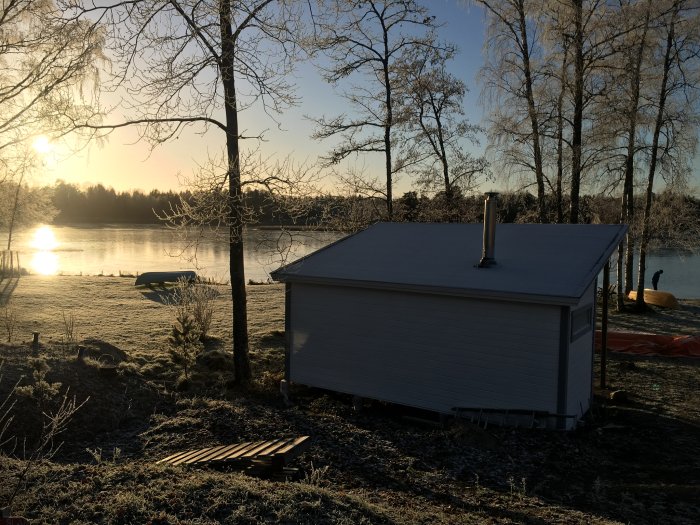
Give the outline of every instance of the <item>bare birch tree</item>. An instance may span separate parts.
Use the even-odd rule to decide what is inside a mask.
[[[340,141],[325,157],[326,166],[334,165],[354,154],[369,153],[383,153],[385,185],[381,191],[386,201],[386,219],[393,220],[393,177],[404,167],[394,156],[396,126],[400,124],[395,113],[395,97],[397,65],[403,57],[410,55],[425,47],[433,47],[435,23],[425,7],[414,0],[363,1],[357,0],[335,0],[333,16],[321,19],[320,34],[317,44],[326,54],[330,62],[322,66],[324,78],[333,85],[341,88],[344,97],[356,113],[316,119],[317,128],[313,136],[319,140],[339,137]],[[360,83],[345,84],[351,78],[362,78]],[[372,184],[372,194],[379,190]]]
[[[16,225],[36,219],[41,208],[47,217],[50,213],[44,194],[27,191],[26,184],[42,165],[32,145],[40,135],[48,142],[59,138],[75,130],[74,121],[93,114],[95,88],[98,80],[97,65],[102,60],[103,30],[91,20],[76,20],[67,16],[51,1],[14,0],[0,3],[0,224],[8,230],[7,249],[11,248],[13,231]],[[24,197],[30,195],[37,197],[34,202],[26,202]]]
[[[92,95],[98,78],[97,65],[102,59],[103,29],[93,21],[74,19],[67,15],[52,1],[15,0],[0,3],[0,64],[2,71],[0,78],[0,171],[0,181],[7,166],[8,152],[16,145],[30,143],[39,134],[54,138],[72,130],[73,120],[92,114]]]
[[[507,164],[524,167],[533,173],[537,192],[537,214],[539,222],[547,222],[545,198],[545,183],[542,152],[542,111],[535,95],[537,84],[544,78],[541,65],[534,57],[541,55],[540,29],[537,18],[542,3],[537,0],[474,0],[486,9],[488,20],[487,56],[485,65],[482,71],[484,76],[484,92],[494,112],[490,120],[490,136],[494,142],[505,144],[506,156],[500,160]]]
[[[11,163],[10,176],[0,183],[0,211],[0,229],[7,231],[6,247],[8,251],[12,249],[15,231],[20,227],[50,221],[56,212],[51,203],[51,195],[47,188],[41,188],[31,187],[28,183],[31,175],[37,168],[36,152],[32,151],[31,146],[22,147],[18,144],[13,150],[25,150],[24,158],[19,158],[15,155]]]
[[[634,190],[635,160],[638,150],[638,143],[637,139],[639,114],[640,92],[642,81],[642,68],[645,51],[648,44],[647,39],[651,15],[651,1],[647,0],[642,7],[641,17],[635,16],[631,9],[627,9],[628,16],[627,20],[631,19],[638,29],[627,34],[628,42],[623,48],[624,61],[626,65],[624,71],[628,86],[628,92],[625,98],[627,105],[623,119],[626,123],[624,175],[623,184],[621,214],[621,223],[632,224],[634,217]],[[628,230],[626,241],[626,248],[624,260],[624,295],[628,294],[632,287],[632,277],[634,246],[634,234]],[[620,271],[623,258],[622,244],[618,254],[618,275],[623,275]]]
[[[661,20],[658,45],[652,59],[659,73],[655,77],[658,81],[652,106],[656,112],[651,138],[642,231],[640,242],[636,305],[641,308],[644,304],[644,285],[646,269],[646,257],[653,226],[652,207],[654,203],[654,183],[659,164],[672,176],[683,177],[687,172],[687,165],[695,152],[697,143],[698,113],[700,99],[697,92],[697,86],[700,79],[698,72],[700,65],[700,16],[695,3],[684,0],[672,0],[667,11]]]
[[[447,217],[453,215],[454,196],[457,191],[472,192],[487,174],[488,163],[484,155],[471,154],[468,147],[478,145],[477,135],[483,130],[465,119],[463,106],[467,85],[448,71],[447,64],[456,51],[446,44],[441,49],[427,48],[403,61],[400,68],[399,106],[403,125],[407,132],[407,149],[412,155],[410,171],[417,174],[419,184],[430,190],[440,189],[444,192]]]
[[[196,212],[189,210],[190,219],[217,222],[225,227],[230,254],[229,266],[233,312],[233,352],[235,381],[241,385],[251,379],[249,351],[243,231],[247,212],[243,201],[244,175],[241,163],[242,139],[262,137],[260,131],[249,135],[240,127],[240,113],[254,105],[262,107],[271,118],[296,102],[293,87],[288,81],[298,49],[297,44],[301,22],[301,3],[283,0],[162,0],[156,1],[117,2],[112,5],[83,6],[82,15],[101,18],[110,29],[110,47],[116,62],[115,89],[127,97],[123,103],[124,119],[118,123],[87,126],[107,129],[138,124],[142,137],[156,144],[177,138],[183,127],[192,126],[204,134],[211,130],[219,132],[224,144],[223,161],[204,168],[204,172],[217,172],[207,194],[222,196],[211,218],[206,215],[207,198],[200,200],[205,208]],[[175,210],[175,219],[183,210]]]

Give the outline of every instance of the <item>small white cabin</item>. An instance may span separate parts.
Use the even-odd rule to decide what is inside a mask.
[[[479,268],[483,232],[481,224],[379,223],[315,252],[272,273],[274,279],[286,283],[286,330],[287,350],[286,379],[290,382],[443,413],[498,413],[508,415],[531,413],[549,427],[572,428],[591,405],[597,276],[625,234],[625,225],[498,224],[492,248],[495,264]]]

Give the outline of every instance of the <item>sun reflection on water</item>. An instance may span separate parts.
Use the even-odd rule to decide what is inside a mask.
[[[35,231],[30,245],[37,251],[32,255],[31,266],[32,272],[42,275],[54,275],[58,273],[59,267],[59,260],[58,256],[54,251],[59,245],[53,230],[50,226],[45,225],[40,227]]]
[[[41,275],[57,275],[59,267],[58,255],[51,251],[39,251],[34,253],[31,263],[32,272]]]
[[[31,244],[32,247],[38,250],[45,251],[53,250],[59,246],[53,230],[50,226],[44,225],[38,228],[34,233]]]

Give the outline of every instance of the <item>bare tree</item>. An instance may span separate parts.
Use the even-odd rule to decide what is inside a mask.
[[[521,166],[529,175],[533,174],[538,196],[539,220],[546,220],[544,196],[547,185],[555,195],[557,206],[557,221],[564,220],[563,205],[564,182],[568,180],[569,206],[568,221],[574,223],[581,221],[581,194],[586,183],[584,176],[605,172],[613,145],[610,140],[613,135],[608,133],[610,114],[601,110],[611,87],[606,81],[607,72],[619,56],[623,37],[631,31],[638,31],[640,22],[621,24],[626,14],[620,5],[602,0],[478,0],[490,13],[488,51],[488,64],[484,69],[485,93],[492,96],[494,114],[490,124],[490,139],[499,145],[504,157],[500,160],[509,166]],[[548,164],[555,175],[553,181],[548,176]],[[597,181],[592,177],[588,184],[591,189]]]
[[[437,188],[443,190],[448,214],[452,212],[455,191],[474,191],[486,174],[488,163],[484,155],[474,155],[468,151],[469,146],[478,145],[477,134],[483,131],[480,127],[469,123],[464,117],[463,101],[467,90],[465,83],[447,71],[447,64],[456,51],[446,44],[439,49],[427,48],[405,60],[400,67],[401,88],[399,92],[401,120],[407,132],[407,150],[411,154],[410,170],[419,176],[419,183],[430,190]]]
[[[474,0],[484,6],[488,15],[487,63],[484,67],[484,92],[489,94],[491,103],[495,110],[491,123],[491,137],[508,145],[509,157],[504,159],[505,163],[523,165],[534,173],[537,196],[538,222],[546,222],[545,185],[541,139],[543,133],[541,110],[535,98],[536,85],[543,77],[539,64],[535,63],[533,56],[539,53],[539,29],[537,25],[537,15],[540,2],[529,0]]]
[[[212,216],[207,215],[209,203],[203,193],[199,201],[204,207],[189,214],[190,219],[225,226],[230,255],[230,277],[233,312],[233,354],[236,383],[247,383],[251,377],[249,353],[243,231],[247,212],[244,203],[244,178],[241,160],[241,141],[246,138],[261,138],[260,131],[249,136],[240,128],[239,114],[254,105],[260,105],[272,118],[297,101],[288,79],[297,55],[302,5],[298,2],[282,0],[248,0],[233,2],[226,0],[162,0],[153,2],[116,2],[111,5],[82,6],[81,15],[100,18],[109,28],[109,43],[116,62],[115,90],[127,97],[123,104],[125,114],[122,121],[114,124],[86,124],[93,129],[110,129],[138,124],[143,138],[157,144],[176,138],[184,127],[195,125],[201,134],[213,129],[221,134],[224,144],[223,161],[205,166],[204,171],[217,172],[207,194],[218,199]]]
[[[618,176],[622,185],[619,221],[629,225],[625,243],[621,243],[618,248],[617,267],[617,309],[624,309],[624,298],[632,288],[633,259],[636,231],[634,227],[635,197],[635,163],[640,151],[639,134],[643,132],[640,122],[644,117],[641,106],[645,72],[648,62],[645,56],[649,47],[649,31],[652,20],[652,6],[649,0],[642,2],[620,1],[620,12],[625,15],[618,18],[618,23],[623,31],[617,45],[619,50],[607,69],[606,83],[607,88],[598,105],[599,111],[598,120],[607,120],[607,125],[601,126],[607,133],[611,151],[619,150],[619,154],[612,154],[619,159],[611,162],[611,173],[620,172]]]
[[[295,162],[290,156],[280,159],[270,156],[265,157],[258,149],[242,149],[240,153],[240,166],[242,195],[240,216],[245,225],[258,223],[263,209],[296,224],[305,219],[318,191],[316,183],[322,178],[316,166]],[[181,184],[188,190],[180,195],[178,202],[159,218],[180,235],[180,249],[177,254],[197,265],[200,240],[213,238],[226,244],[229,239],[228,223],[230,214],[228,190],[227,161],[224,156],[217,159],[211,158],[192,175],[181,177]],[[289,247],[288,242],[284,250],[275,250],[280,264],[285,263]],[[258,197],[257,206],[251,206],[246,201],[246,192],[255,192]],[[285,231],[284,236],[290,235]]]
[[[642,81],[642,67],[647,41],[647,36],[651,15],[651,1],[647,0],[644,5],[640,24],[638,17],[630,16],[631,20],[637,20],[638,30],[626,35],[632,40],[623,50],[626,65],[624,69],[629,87],[629,91],[626,97],[627,105],[625,116],[627,127],[625,140],[626,144],[623,191],[622,197],[621,222],[631,224],[634,219],[634,163],[637,152],[637,140],[640,97],[640,88]],[[626,246],[624,281],[625,285],[624,294],[628,294],[632,287],[632,274],[634,246],[634,235],[628,230]],[[619,261],[622,262],[622,253],[618,253]],[[632,15],[631,10],[627,10],[628,14]]]
[[[657,65],[659,82],[653,106],[656,112],[649,151],[649,161],[642,232],[640,241],[636,307],[644,306],[644,286],[646,267],[646,255],[652,232],[653,224],[652,207],[654,203],[654,182],[659,163],[669,174],[682,177],[688,171],[685,167],[695,152],[697,143],[698,107],[699,100],[696,86],[700,80],[698,75],[700,52],[700,34],[698,13],[694,3],[683,0],[672,0],[669,11],[663,17],[659,33],[661,37],[652,61]],[[680,213],[676,218],[676,226],[680,221]]]
[[[546,0],[544,7],[548,13],[546,26],[548,45],[555,56],[551,61],[560,66],[562,85],[566,85],[568,99],[563,120],[570,130],[565,141],[570,148],[569,189],[569,222],[576,223],[581,220],[581,194],[586,185],[585,176],[606,172],[606,165],[609,161],[614,137],[609,131],[611,121],[610,112],[602,111],[609,103],[608,96],[612,86],[607,79],[623,45],[621,41],[625,35],[638,29],[639,21],[635,18],[636,23],[623,23],[627,14],[621,4],[602,0]],[[596,181],[590,180],[587,187],[593,188]]]
[[[41,135],[47,143],[75,130],[73,121],[93,114],[95,88],[98,80],[96,65],[102,58],[103,31],[94,21],[74,19],[66,15],[51,1],[14,0],[0,3],[0,144],[0,224],[8,231],[7,248],[11,248],[13,231],[16,225],[37,219],[36,213],[46,202],[41,193],[27,191],[26,183],[42,164],[31,144]],[[31,201],[24,198],[31,194],[37,198]],[[44,208],[46,215],[50,215],[49,208]]]
[[[38,222],[47,222],[54,216],[56,211],[52,205],[48,188],[29,187],[28,179],[36,168],[36,155],[31,149],[25,146],[17,145],[12,150],[24,150],[24,158],[15,156],[12,160],[8,178],[0,182],[0,208],[4,213],[0,214],[0,228],[7,232],[6,250],[11,250],[15,231],[18,227],[34,224]]]
[[[103,29],[91,20],[77,20],[66,15],[51,1],[16,0],[0,4],[0,62],[3,72],[0,78],[0,179],[8,167],[7,159],[13,147],[30,142],[39,134],[52,138],[73,130],[72,123],[75,118],[92,114],[91,95],[98,79],[96,68],[98,61],[102,60]]]
[[[327,165],[333,165],[354,154],[373,152],[383,153],[385,160],[385,183],[383,193],[386,200],[386,218],[391,221],[393,213],[393,176],[403,168],[402,163],[396,163],[393,154],[395,129],[398,124],[394,98],[396,86],[397,65],[403,57],[413,54],[422,48],[434,46],[434,18],[415,0],[362,1],[358,0],[335,0],[334,16],[322,19],[320,36],[316,43],[331,61],[321,68],[325,79],[333,85],[340,85],[350,77],[361,77],[363,82],[344,87],[343,96],[358,114],[350,116],[346,114],[328,118],[324,116],[316,120],[317,128],[313,136],[317,139],[328,139],[339,135],[340,143],[334,147],[325,159]]]

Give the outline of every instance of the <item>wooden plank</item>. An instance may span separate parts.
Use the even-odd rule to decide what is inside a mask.
[[[178,452],[159,461],[158,463],[164,462],[173,463],[178,460],[188,457],[196,453],[201,451],[203,449],[199,449],[195,450],[184,451]]]
[[[264,455],[266,450],[272,446],[276,445],[280,441],[285,441],[279,439],[277,440],[267,441],[263,442],[257,447],[246,452],[243,456],[248,458],[260,456]]]
[[[211,449],[211,447],[206,448],[201,448],[197,450],[192,450],[188,452],[178,459],[177,461],[171,462],[174,465],[178,465],[187,461],[197,455],[207,451]]]
[[[290,453],[295,452],[294,456],[307,449],[310,444],[310,436],[302,436],[296,438],[290,443],[285,447],[279,450],[274,454],[277,456],[284,456],[286,459]],[[300,446],[305,443],[307,444],[302,447]]]
[[[221,452],[227,446],[219,446],[202,450],[200,453],[193,456],[186,460],[185,463],[190,464],[204,462],[209,461],[209,457],[213,456]]]
[[[254,449],[258,447],[265,442],[262,441],[255,441],[257,442],[252,442],[248,444],[248,446],[242,448],[227,456],[225,459],[227,461],[237,460],[241,458],[246,455],[248,451]]]
[[[243,448],[248,447],[252,442],[247,442],[243,443],[230,445],[212,457],[207,460],[213,462],[218,461],[225,460],[236,453]]]
[[[259,452],[259,456],[264,457],[271,457],[275,455],[278,451],[287,446],[293,441],[293,438],[281,438],[281,439],[269,441],[267,447]]]
[[[304,451],[310,443],[310,436],[289,437],[219,446],[181,452],[170,455],[156,463],[168,463],[174,465],[188,465],[225,464],[243,468],[255,465],[263,469],[280,469],[285,466],[285,462]]]

